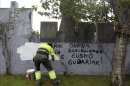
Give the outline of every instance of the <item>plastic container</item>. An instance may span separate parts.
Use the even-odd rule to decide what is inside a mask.
[[[29,69],[28,68],[26,77],[28,80],[32,80],[35,79],[35,69]]]

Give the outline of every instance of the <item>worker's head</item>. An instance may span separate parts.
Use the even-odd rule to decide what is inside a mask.
[[[53,47],[53,44],[51,43],[46,43],[49,45],[52,47]]]

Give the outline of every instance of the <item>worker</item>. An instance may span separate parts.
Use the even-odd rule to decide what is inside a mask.
[[[35,72],[36,86],[41,86],[41,77],[40,64],[42,63],[47,70],[48,70],[49,76],[52,82],[53,86],[58,86],[60,84],[60,80],[58,80],[55,72],[53,69],[53,68],[49,59],[49,53],[51,55],[53,62],[55,59],[55,57],[52,43],[44,43],[40,44],[40,45],[37,51],[35,56],[34,56],[33,60],[35,64],[36,70]]]

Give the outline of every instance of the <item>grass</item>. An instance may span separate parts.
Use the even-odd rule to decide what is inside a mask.
[[[84,76],[76,75],[74,76],[58,76],[58,77],[61,81],[61,85],[59,86],[109,86],[109,84],[110,78],[107,76]],[[25,76],[21,75],[17,76],[13,76],[9,75],[11,76],[4,75],[0,75],[0,86],[35,86],[35,80],[27,80]],[[43,85],[41,86],[52,86],[48,76],[42,76]],[[130,76],[127,76],[125,81],[126,83],[126,85],[124,86],[130,86]]]

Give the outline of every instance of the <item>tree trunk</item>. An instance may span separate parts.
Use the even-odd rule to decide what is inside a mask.
[[[8,39],[7,40],[7,35],[3,35],[1,36],[2,42],[2,48],[3,52],[2,50],[3,54],[4,58],[5,56],[6,69],[6,74],[8,74],[9,76],[10,72],[10,54],[9,54],[7,41]]]
[[[71,18],[62,18],[59,31],[60,32],[62,33],[58,36],[58,40],[61,42],[65,42],[76,41],[75,28],[75,21]]]
[[[110,86],[124,86],[125,74],[125,64],[126,52],[128,40],[128,36],[126,34],[122,33],[117,33],[116,40],[115,48],[114,51],[112,61],[113,61],[112,64],[112,70],[111,79]]]
[[[62,18],[59,31],[58,37],[58,41],[63,42],[68,42],[75,41],[76,40],[75,29],[76,25],[76,21],[74,20],[72,15],[70,13],[69,15],[69,10],[67,9],[72,9],[73,8],[73,4],[74,0],[71,0],[71,2],[69,1],[67,2],[63,0],[64,1],[61,0],[60,6],[59,10],[60,9],[61,14]]]

